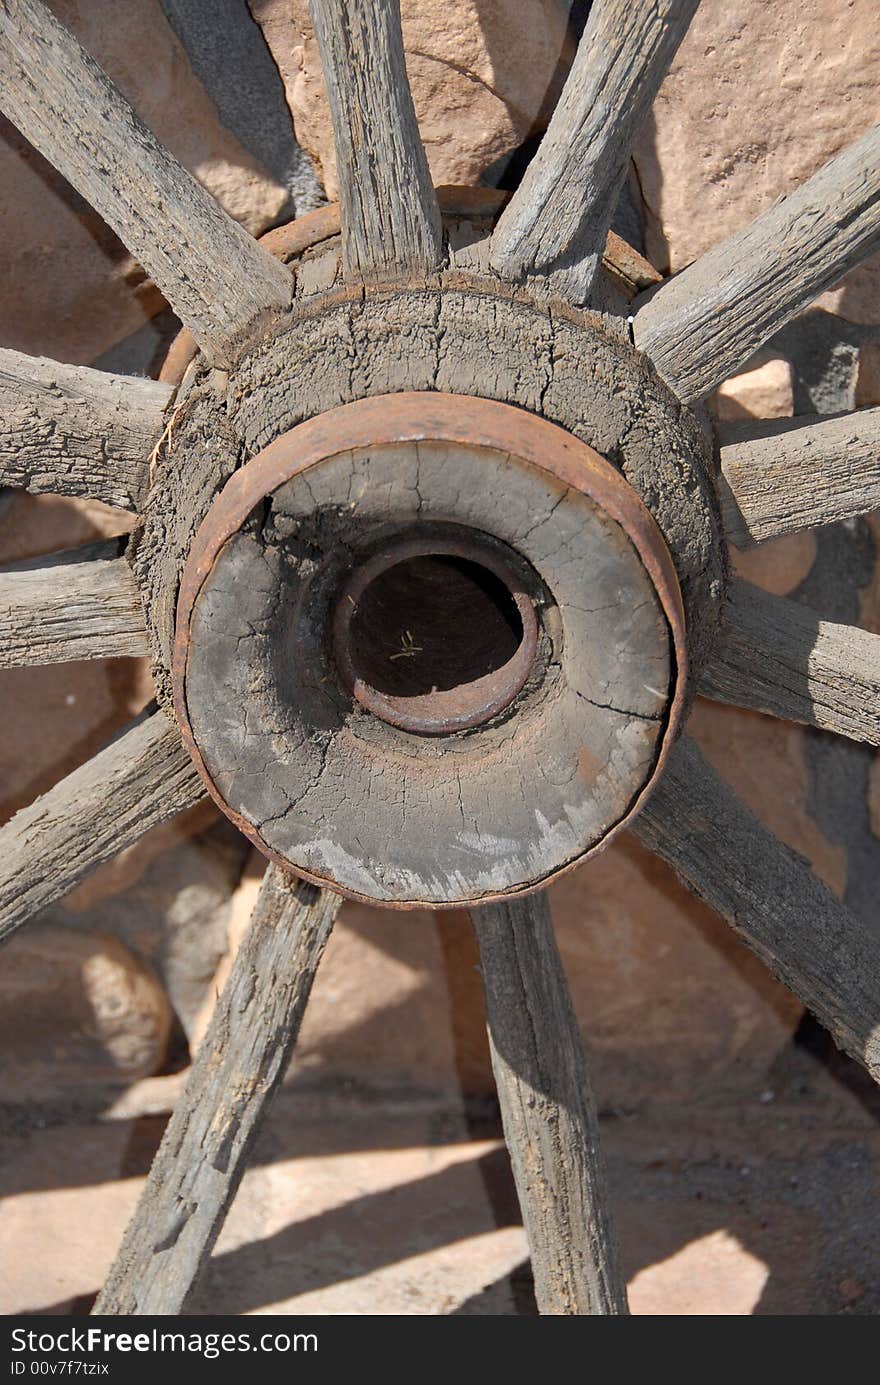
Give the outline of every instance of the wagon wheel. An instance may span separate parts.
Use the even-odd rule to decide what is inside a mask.
[[[257,1124],[284,1069],[341,893],[395,905],[470,906],[480,949],[492,1058],[543,1313],[625,1313],[627,1303],[611,1228],[588,1073],[540,888],[630,827],[724,917],[856,1059],[880,1073],[880,941],[739,803],[680,730],[695,692],[880,744],[880,637],[830,622],[728,577],[724,539],[743,545],[869,511],[880,502],[880,409],[714,436],[699,403],[773,333],[880,242],[880,130],[874,129],[789,196],[666,284],[607,231],[635,132],[685,31],[697,0],[596,0],[550,129],[512,198],[431,187],[406,79],[397,0],[311,0],[334,123],[342,202],[256,243],[162,150],[102,73],[38,0],[6,0],[0,11],[2,108],[101,214],[159,285],[193,337],[177,346],[180,383],[133,380],[2,351],[1,483],[99,499],[143,516],[129,546],[103,545],[0,578],[5,665],[152,652],[158,705],[0,831],[0,920],[7,935],[153,826],[209,793],[270,859],[253,921],[96,1310],[134,1314],[179,1312],[236,1190]]]

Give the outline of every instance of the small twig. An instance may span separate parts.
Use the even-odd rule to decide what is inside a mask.
[[[410,630],[405,630],[401,638],[401,649],[396,653],[389,655],[389,660],[394,660],[406,657],[414,657],[419,653],[423,652],[422,647],[415,645],[413,635]]]
[[[149,483],[152,488],[155,469],[158,462],[159,454],[166,441],[169,455],[172,449],[172,434],[179,414],[185,406],[185,400],[180,400],[174,408],[162,433],[149,456]]]

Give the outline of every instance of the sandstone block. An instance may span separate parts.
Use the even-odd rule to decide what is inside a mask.
[[[791,416],[794,412],[792,371],[789,361],[779,357],[771,358],[726,380],[718,389],[712,401],[716,415],[721,421],[734,421],[752,418],[774,418]]]
[[[810,572],[816,557],[817,545],[814,531],[803,531],[765,542],[743,551],[730,547],[731,564],[737,575],[775,595],[786,596],[795,590]]]
[[[77,1088],[123,1082],[155,1073],[164,1061],[172,1014],[164,991],[152,969],[116,938],[108,935],[61,928],[36,926],[17,935],[7,946],[0,986],[0,1047],[4,1055],[4,1098],[37,1100],[55,1095],[71,1096]]]
[[[408,73],[418,120],[434,183],[476,183],[485,169],[547,123],[573,52],[568,30],[568,6],[555,0],[449,0],[444,4],[422,0],[402,0],[402,21]],[[298,138],[317,163],[329,198],[337,197],[335,154],[318,49],[306,0],[257,0],[251,7],[267,38],[284,80]]]
[[[211,989],[219,958],[223,955],[231,896],[240,875],[246,842],[207,802],[152,831],[119,860],[108,863],[56,906],[51,917],[69,919],[76,927],[110,931],[150,961],[160,975],[175,1013],[188,1037]]]
[[[854,395],[854,404],[856,408],[875,406],[880,404],[880,345],[873,343],[867,343],[860,348],[857,362]]]
[[[163,305],[161,297],[107,227],[54,170],[4,121],[0,127],[0,182],[4,190],[0,215],[0,335],[3,346],[86,364],[139,327]],[[158,0],[119,4],[117,0],[53,0],[52,9],[114,81],[156,137],[213,193],[227,210],[256,235],[272,223],[286,201],[286,193],[221,124],[212,101],[193,74],[187,55],[167,23]]]
[[[719,0],[704,0],[672,65],[638,143],[635,161],[646,204],[646,239],[649,257],[662,270],[678,270],[800,184],[836,153],[853,142],[880,118],[880,37],[874,0],[853,0],[842,7],[831,0],[739,0],[734,6]],[[852,273],[843,285],[821,300],[823,305],[856,322],[880,320],[880,259]]]

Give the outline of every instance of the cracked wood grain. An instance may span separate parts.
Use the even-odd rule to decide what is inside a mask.
[[[162,712],[144,713],[112,743],[15,816],[0,831],[0,941],[67,892],[95,868],[141,838],[150,829],[204,798],[203,784],[182,744],[177,726]]]
[[[610,1215],[609,1192],[601,1154],[598,1122],[585,1053],[555,942],[545,893],[508,903],[470,910],[480,952],[491,1056],[505,1133],[530,1249],[539,1311],[545,1315],[600,1315],[628,1313],[627,1296]]]
[[[585,303],[599,268],[616,201],[625,177],[633,141],[697,8],[698,0],[656,0],[651,5],[624,0],[598,0],[593,4],[575,59],[547,131],[518,188],[502,214],[491,242],[491,264],[505,275],[549,274],[558,290],[574,302]]]
[[[880,245],[880,124],[824,166],[804,184],[658,288],[637,311],[634,324],[635,344],[649,356],[658,371],[685,403],[701,399],[742,366],[759,347],[817,295],[835,284]]]
[[[404,59],[399,0],[310,0],[310,7],[321,56],[334,133],[341,212],[343,263],[347,275],[373,278],[392,271],[432,272],[442,260],[442,230],[440,214],[416,120]]]
[[[255,242],[157,141],[102,71],[40,0],[5,0],[0,10],[0,106],[22,133],[91,204],[145,268],[212,361],[227,364],[241,340],[258,321],[288,309],[292,295],[291,273]]]
[[[864,1064],[875,1080],[880,1080],[880,936],[839,902],[829,888],[813,874],[807,862],[781,842],[756,819],[706,761],[693,741],[683,736],[653,794],[633,825],[637,836],[671,866],[693,892],[726,919],[745,942],[831,1033],[839,1047]]]
[[[294,879],[273,865],[267,869],[250,923],[191,1069],[185,1090],[171,1118],[135,1212],[94,1312],[111,1315],[180,1314],[202,1266],[206,1263],[246,1167],[259,1128],[288,1065],[317,968],[341,902],[339,897]]]
[[[96,499],[120,509],[139,513],[148,489],[150,456],[163,431],[165,409],[173,392],[170,386],[155,381],[118,375],[26,355],[13,350],[0,348],[0,485],[57,494]]]
[[[807,416],[775,421],[755,420],[719,425],[722,481],[719,490],[726,537],[741,549],[784,534],[859,516],[880,507],[880,408],[869,408],[835,417]]]
[[[141,656],[149,652],[146,623],[139,592],[131,568],[121,555],[126,541],[113,539],[37,561],[16,564],[14,569],[0,570],[0,667],[31,666],[88,659]]]
[[[880,636],[849,625],[821,620],[816,613],[794,601],[770,594],[740,579],[731,583],[722,613],[718,637],[702,676],[699,692],[713,699],[826,729],[866,744],[880,745]]]

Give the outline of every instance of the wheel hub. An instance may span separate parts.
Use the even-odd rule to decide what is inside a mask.
[[[171,704],[204,782],[224,811],[267,855],[307,878],[365,900],[399,906],[456,906],[529,892],[605,845],[640,808],[662,768],[713,638],[725,575],[710,439],[628,340],[617,280],[605,283],[609,313],[579,311],[554,298],[455,267],[426,279],[353,286],[340,272],[338,222],[322,211],[269,235],[273,250],[293,270],[297,296],[290,317],[242,347],[230,372],[212,370],[181,340],[166,365],[180,386],[169,438],[158,456],[143,530],[130,551],[149,617],[158,698]],[[450,244],[496,214],[480,195],[458,189],[446,213]]]
[[[406,904],[458,905],[533,888],[606,843],[636,809],[662,764],[684,706],[687,656],[682,596],[667,543],[637,493],[598,452],[546,420],[496,401],[437,393],[400,393],[345,404],[289,430],[236,472],[204,518],[183,571],[174,652],[174,696],[178,719],[207,786],[228,815],[268,854],[315,880],[365,899]]]

